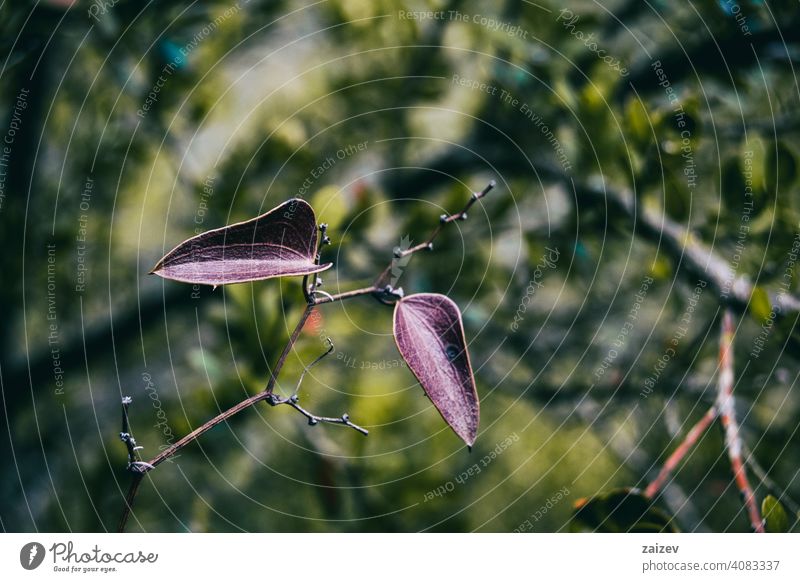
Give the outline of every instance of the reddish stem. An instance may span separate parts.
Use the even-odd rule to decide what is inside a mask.
[[[733,394],[734,376],[734,360],[733,349],[734,327],[733,316],[730,309],[726,309],[723,315],[719,356],[720,366],[717,405],[725,435],[725,443],[733,472],[735,483],[743,498],[752,527],[756,532],[763,533],[764,529],[762,519],[756,501],[755,495],[749,483],[742,456],[742,443],[735,414],[735,402]]]
[[[754,492],[748,481],[745,464],[742,458],[743,447],[735,414],[735,402],[733,394],[734,378],[734,365],[733,342],[735,331],[732,312],[727,308],[723,315],[720,340],[718,390],[717,401],[691,429],[682,442],[668,458],[657,476],[645,489],[644,495],[652,499],[664,485],[671,473],[697,442],[699,438],[718,416],[725,433],[725,445],[731,465],[736,486],[743,498],[752,528],[760,534],[764,532],[763,522],[757,504]]]
[[[663,487],[671,474],[682,460],[697,442],[702,435],[717,417],[717,412],[716,407],[712,406],[705,414],[690,430],[684,439],[675,450],[667,459],[656,478],[648,485],[643,494],[649,498],[653,498]]]

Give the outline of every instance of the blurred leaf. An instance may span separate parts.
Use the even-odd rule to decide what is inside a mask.
[[[741,157],[742,169],[743,174],[746,180],[749,178],[754,192],[754,198],[758,199],[766,191],[767,157],[767,152],[763,140],[759,137],[754,137],[742,143],[742,153]]]
[[[721,174],[721,198],[724,203],[723,210],[729,213],[738,222],[741,218],[741,213],[746,185],[739,162],[736,158],[732,158],[723,163]]]
[[[451,428],[471,447],[477,435],[479,419],[479,404],[470,361],[465,341],[460,311],[454,302],[444,295],[434,294],[413,294],[396,303],[394,315],[394,336],[401,354],[433,403]]]
[[[631,97],[626,104],[625,109],[625,116],[627,124],[631,131],[633,136],[641,142],[649,142],[652,138],[652,133],[651,122],[648,113],[645,108],[643,103],[639,99],[635,99]]]
[[[151,272],[164,278],[196,284],[219,285],[266,279],[275,277],[304,275],[322,271],[330,267],[331,263],[320,265],[315,263],[317,224],[313,210],[308,203],[300,199],[293,199],[254,219],[206,232],[181,243],[161,259]]]
[[[202,377],[207,378],[209,383],[213,385],[222,381],[225,377],[225,370],[218,358],[211,350],[194,349],[189,352],[188,356],[189,362],[193,369],[200,373]]]
[[[770,316],[772,308],[768,292],[762,287],[756,285],[753,289],[750,300],[750,312],[759,322],[759,323],[765,320]]]
[[[655,532],[677,532],[678,530],[670,516],[656,506],[637,489],[621,488],[598,494],[592,497],[580,499],[574,503],[575,510],[571,524],[573,531],[585,531],[610,533],[623,532],[648,533]]]
[[[687,190],[684,176],[682,172],[671,173],[667,175],[664,196],[664,209],[669,216],[679,221],[683,222],[688,219],[692,202],[691,193]]]
[[[348,214],[348,205],[345,199],[343,190],[335,186],[326,186],[314,193],[311,199],[311,205],[318,211],[320,222],[327,223],[332,231],[338,231]]]
[[[664,280],[669,278],[672,274],[672,265],[668,258],[663,254],[659,254],[653,262],[650,269],[650,275],[655,279]]]
[[[778,190],[785,191],[789,189],[796,180],[797,174],[797,165],[794,153],[783,141],[778,140],[769,149],[766,156],[766,186],[768,193],[773,194],[778,192]]]
[[[762,502],[762,515],[765,521],[765,528],[768,533],[785,533],[789,531],[789,524],[788,517],[781,503],[773,495],[767,495]]]

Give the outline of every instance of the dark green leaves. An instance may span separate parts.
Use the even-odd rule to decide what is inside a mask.
[[[164,278],[196,284],[219,285],[266,279],[284,276],[300,276],[322,271],[330,267],[331,263],[320,265],[315,262],[318,232],[314,212],[308,203],[300,199],[293,199],[254,219],[209,231],[184,241],[162,258],[151,272]]]
[[[610,533],[625,532],[647,533],[654,532],[678,532],[671,517],[657,507],[637,489],[621,488],[598,494],[594,496],[578,500],[574,505],[575,509],[571,526],[574,531],[585,531]]]

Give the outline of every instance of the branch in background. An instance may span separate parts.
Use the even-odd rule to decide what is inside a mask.
[[[678,268],[682,266],[695,276],[708,280],[723,302],[731,302],[743,311],[747,308],[755,287],[748,277],[737,274],[728,262],[713,252],[689,230],[659,212],[637,206],[632,193],[625,191],[619,193],[594,190],[593,196],[607,196],[609,202],[613,202],[630,216],[638,218],[637,227],[651,239],[661,241],[670,252]],[[800,311],[800,299],[788,293],[768,289],[771,304],[777,313]]]
[[[531,164],[529,173],[535,175],[542,182],[560,183],[570,192],[574,193],[576,204],[601,208],[608,217],[625,216],[633,229],[657,244],[673,259],[676,271],[688,273],[692,277],[707,280],[722,301],[734,306],[742,312],[746,310],[755,286],[747,276],[737,274],[727,261],[711,250],[683,225],[665,216],[662,212],[639,205],[631,189],[612,189],[602,181],[576,183],[573,178],[550,164]],[[501,149],[488,151],[473,139],[463,148],[454,148],[429,164],[423,170],[388,176],[381,184],[393,195],[400,195],[426,184],[428,188],[444,183],[447,176],[460,171],[469,171],[477,162],[471,151],[480,151],[486,158],[483,162],[491,165],[493,170],[507,172],[511,178],[519,173],[518,162]],[[777,318],[789,313],[800,312],[800,298],[777,287],[773,289],[765,287]]]
[[[752,527],[756,532],[763,533],[764,527],[754,493],[749,483],[742,457],[743,448],[738,425],[735,415],[735,405],[733,393],[734,377],[733,345],[734,331],[733,315],[730,310],[726,308],[722,321],[719,358],[720,368],[718,384],[718,395],[717,406],[722,425],[725,433],[725,444],[733,471],[735,483],[743,498]]]
[[[645,490],[644,495],[652,499],[664,485],[672,472],[716,418],[720,418],[725,434],[725,445],[731,464],[735,483],[743,498],[751,525],[756,532],[762,533],[764,529],[763,524],[754,493],[749,483],[742,455],[744,449],[739,432],[739,427],[735,417],[735,405],[733,393],[734,377],[733,345],[734,333],[733,315],[730,309],[725,309],[722,320],[720,340],[718,390],[717,401],[692,428],[683,441],[667,460],[657,476]]]
[[[104,355],[112,350],[122,351],[128,343],[141,341],[140,332],[145,334],[151,326],[164,322],[164,313],[169,312],[175,314],[189,309],[193,311],[212,297],[211,293],[201,293],[199,299],[191,299],[185,289],[175,287],[167,290],[153,288],[143,292],[140,301],[131,304],[130,297],[118,305],[107,304],[104,308],[110,316],[99,318],[95,321],[83,321],[83,328],[77,320],[74,325],[66,324],[61,345],[61,362],[83,361],[85,356],[102,361]],[[47,381],[52,357],[50,346],[45,342],[40,349],[20,350],[12,356],[8,369],[4,368],[4,377],[9,385],[35,386],[39,383]],[[10,411],[17,406],[20,399],[26,394],[25,390],[7,391],[6,405]]]
[[[704,415],[690,430],[684,439],[671,455],[667,459],[656,477],[646,488],[644,492],[645,496],[652,499],[663,487],[672,473],[688,452],[692,449],[699,439],[718,416],[716,407],[712,406]]]
[[[657,210],[646,208],[638,204],[633,193],[629,189],[615,190],[602,185],[576,184],[568,176],[549,169],[548,176],[562,183],[569,189],[573,189],[579,202],[601,203],[606,205],[608,215],[612,216],[617,212],[623,212],[633,222],[633,228],[665,249],[674,261],[677,271],[685,271],[692,276],[707,280],[722,301],[735,305],[741,312],[746,310],[755,287],[747,276],[737,274],[728,262],[711,250],[688,229]],[[766,289],[777,317],[784,313],[800,311],[800,298],[782,291]]]
[[[674,71],[673,85],[688,78],[697,79],[725,79],[719,76],[720,71],[728,69],[742,71],[752,68],[758,70],[758,56],[769,52],[766,48],[775,44],[776,33],[780,35],[780,44],[784,58],[789,59],[794,45],[800,40],[800,29],[798,25],[797,14],[792,14],[793,18],[781,21],[780,28],[763,26],[749,34],[747,42],[743,42],[734,27],[729,26],[716,30],[711,34],[698,36],[685,44],[669,42],[667,46],[656,46],[649,52],[653,55],[657,55],[665,70]],[[656,78],[652,73],[651,65],[654,59],[644,54],[638,61],[630,67],[630,76],[626,77],[625,82],[617,84],[614,100],[621,104],[634,90],[640,94],[650,93],[659,91]]]

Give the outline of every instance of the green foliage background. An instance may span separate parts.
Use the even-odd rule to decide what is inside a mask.
[[[0,3],[0,130],[21,110],[0,207],[2,256],[0,373],[2,379],[0,525],[6,531],[114,530],[128,483],[124,445],[119,442],[121,395],[132,395],[131,422],[146,459],[175,438],[261,388],[303,305],[299,279],[200,290],[146,275],[162,254],[197,231],[253,217],[296,195],[308,198],[335,241],[324,253],[336,266],[324,276],[327,292],[368,285],[404,238],[421,242],[443,212],[458,210],[472,191],[497,178],[498,188],[437,240],[435,252],[415,255],[400,278],[405,290],[448,293],[463,310],[482,408],[481,434],[471,454],[445,426],[401,361],[391,337],[391,310],[368,299],[326,306],[301,337],[279,383],[287,391],[331,335],[337,352],[312,371],[300,394],[315,413],[344,413],[372,431],[368,438],[337,426],[309,427],[290,409],[257,406],[217,428],[145,479],[130,531],[566,531],[577,499],[618,487],[644,487],[679,440],[714,401],[720,300],[714,288],[702,293],[685,337],[648,398],[639,393],[675,335],[700,273],[689,260],[693,244],[704,244],[758,285],[749,305],[737,304],[737,402],[744,440],[770,486],[751,473],[759,501],[769,492],[798,499],[797,311],[779,313],[758,359],[749,355],[773,304],[765,290],[779,289],[800,218],[797,184],[798,85],[795,76],[800,16],[794,3],[739,1],[752,35],[745,35],[725,4],[572,0],[566,8],[579,18],[571,31],[557,2],[250,1],[73,3]],[[748,525],[717,427],[702,440],[658,503],[684,531],[748,531]],[[672,105],[652,68],[660,61],[686,115],[697,186],[690,186]],[[626,321],[645,277],[654,278],[630,335],[603,376],[594,375]],[[673,221],[692,232],[677,249],[639,225],[645,213]],[[574,31],[588,35],[629,69],[624,78],[596,56]],[[753,187],[754,208],[743,249],[737,249],[747,182]],[[468,19],[414,19],[401,14],[421,10],[457,11]],[[55,319],[48,319],[48,244],[53,246]],[[85,228],[86,289],[77,292],[80,229]],[[604,191],[630,193],[636,212],[621,212]],[[535,271],[547,249],[559,250],[556,267]],[[522,34],[481,24],[480,17],[519,27]],[[519,438],[484,466],[481,461],[506,439]],[[510,327],[527,292],[529,302],[516,332]],[[527,116],[522,104],[544,120],[552,138]],[[63,392],[55,385],[54,356],[63,369]],[[339,159],[337,152],[360,142],[365,149]],[[472,89],[454,82],[454,75],[489,87]],[[460,482],[456,478],[477,463],[483,470]],[[24,111],[16,105],[22,88],[30,90]],[[569,164],[558,160],[554,138]]]

